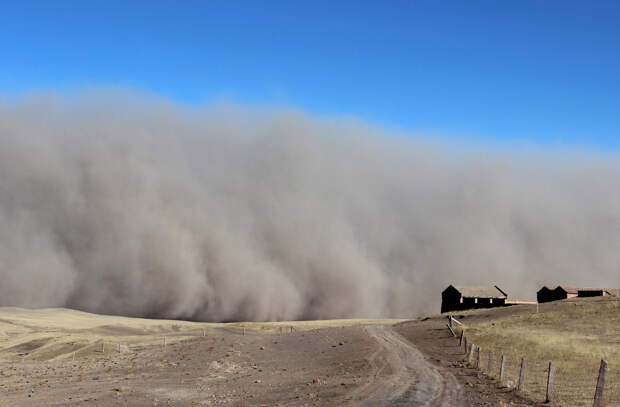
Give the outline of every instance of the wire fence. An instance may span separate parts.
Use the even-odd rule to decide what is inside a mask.
[[[545,360],[536,356],[534,351],[520,355],[516,349],[482,348],[468,341],[465,329],[453,329],[448,325],[463,351],[463,358],[469,366],[479,370],[490,378],[496,380],[500,386],[510,388],[524,397],[536,402],[547,402],[551,405],[566,406],[586,406],[603,407],[620,406],[620,365],[607,365],[607,361],[575,355],[567,360],[555,361]]]

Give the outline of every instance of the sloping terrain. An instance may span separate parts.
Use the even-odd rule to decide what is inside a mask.
[[[486,367],[489,351],[493,351],[497,359],[503,354],[506,360],[506,377],[516,383],[518,377],[521,358],[526,357],[527,372],[523,393],[534,400],[544,401],[549,362],[553,360],[555,367],[555,377],[551,400],[559,405],[584,406],[592,405],[601,359],[607,360],[608,366],[604,396],[605,405],[620,406],[620,297],[592,297],[571,299],[541,304],[536,313],[536,306],[510,307],[502,310],[473,312],[464,314],[465,331],[470,341],[483,348],[481,364]],[[487,374],[497,376],[496,368]]]
[[[65,309],[28,310],[12,308],[0,308],[0,406],[51,406],[82,405],[113,406],[193,405],[222,406],[388,406],[397,405],[442,406],[479,406],[536,405],[534,401],[501,386],[484,372],[466,366],[463,351],[445,326],[445,315],[415,320],[349,320],[215,324],[96,315]],[[502,309],[470,312],[459,315],[471,339],[483,345],[483,338],[493,334],[484,327],[532,314],[528,307],[510,307]]]
[[[0,314],[0,406],[126,405],[131,406],[184,405],[357,405],[374,393],[354,391],[359,387],[391,381],[395,373],[391,365],[383,359],[389,354],[364,328],[373,325],[389,326],[399,320],[354,320],[259,323],[209,324],[179,321],[154,320],[97,315],[65,309],[28,310],[2,307]]]
[[[216,333],[236,335],[241,334],[277,334],[289,332],[293,329],[297,331],[312,330],[320,328],[343,327],[376,324],[393,324],[403,320],[385,320],[363,319],[316,321],[270,322],[210,323],[204,323],[174,320],[151,319],[101,315],[61,308],[43,309],[29,309],[6,307],[0,307],[0,361],[20,360],[45,361],[72,357],[73,352],[82,357],[92,357],[104,342],[104,349],[117,349],[120,342],[123,349],[135,348],[163,344],[163,337],[170,344],[186,339],[205,335],[210,336]]]
[[[446,326],[446,315],[439,315],[422,320],[405,322],[394,328],[440,364],[448,364],[449,369],[464,384],[465,393],[474,392],[476,397],[487,394],[490,399],[503,396],[505,403],[544,404],[546,397],[546,390],[549,362],[554,362],[554,384],[551,394],[551,405],[580,406],[592,406],[601,359],[608,361],[608,368],[603,396],[604,405],[620,406],[620,299],[613,297],[582,298],[539,304],[538,311],[536,305],[522,305],[491,309],[457,312],[454,316],[462,322],[467,341],[481,347],[479,369],[471,369],[471,364],[466,365],[464,348],[458,346],[459,341],[450,334]],[[515,390],[519,377],[521,361],[524,356],[526,360],[525,380],[521,393]],[[499,362],[504,355],[505,360],[504,381],[499,381]],[[461,328],[455,324],[455,329],[458,335]],[[489,365],[490,351],[494,355]]]

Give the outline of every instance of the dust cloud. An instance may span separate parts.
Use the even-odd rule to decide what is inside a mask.
[[[514,298],[534,298],[539,283],[559,283],[620,286],[620,163],[618,155],[575,150],[550,152],[521,149],[452,146],[413,135],[404,136],[351,120],[337,120],[284,110],[224,106],[193,108],[126,94],[94,94],[68,97],[38,95],[0,104],[0,306],[69,307],[100,313],[205,320],[269,320],[362,317],[404,317],[439,311],[440,291],[449,284],[498,284]]]

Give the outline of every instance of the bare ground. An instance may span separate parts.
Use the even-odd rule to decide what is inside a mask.
[[[67,358],[44,361],[11,361],[0,364],[1,406],[42,406],[79,405],[120,406],[187,405],[226,406],[249,405],[339,405],[351,390],[364,380],[370,365],[363,355],[374,353],[378,346],[359,326],[287,333],[282,335],[270,333],[248,333],[244,336],[238,333],[210,331],[206,337],[197,337],[166,345],[151,345],[118,351],[116,347],[102,353],[77,357],[75,361]]]
[[[370,386],[362,386],[355,391],[364,393],[368,387],[371,390],[360,404],[366,406],[388,405],[443,406],[455,406],[461,404],[459,399],[461,388],[452,374],[427,362],[421,352],[415,348],[412,344],[394,331],[391,326],[371,326],[366,328],[367,333],[380,344],[384,352],[381,362],[390,366],[392,374],[382,380],[371,381]],[[382,367],[375,371],[380,372]]]
[[[156,345],[130,350],[111,349],[93,357],[48,361],[16,361],[2,364],[1,371],[3,396],[0,405],[14,406],[95,405],[107,406],[198,405],[254,406],[271,405],[303,406],[310,405],[330,406],[349,405],[420,405],[447,406],[454,405],[460,387],[451,375],[444,376],[440,370],[427,363],[421,353],[388,326],[387,325],[318,329],[284,334],[240,334],[220,333],[186,340],[166,346]]]
[[[263,325],[249,324],[244,336],[242,326],[233,324],[208,325],[203,334],[201,325],[172,321],[124,320],[120,321],[105,319],[96,324],[86,315],[63,314],[65,319],[72,321],[71,328],[52,318],[42,325],[40,316],[19,313],[19,318],[4,318],[0,343],[0,406],[201,406],[378,406],[389,405],[446,406],[470,406],[525,405],[531,405],[496,386],[474,371],[464,368],[446,329],[441,329],[442,319],[405,322],[394,327],[387,321],[325,322],[326,328],[317,323],[299,323],[292,331],[287,324]],[[105,339],[104,353],[95,338]],[[116,342],[124,343],[119,353]],[[163,335],[168,342],[163,347]],[[75,361],[71,357],[77,348]]]

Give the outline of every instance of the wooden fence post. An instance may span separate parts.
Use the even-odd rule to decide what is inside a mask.
[[[467,337],[464,337],[463,342],[464,340],[464,353],[467,354],[469,350],[468,345]]]
[[[205,337],[206,335],[206,329],[203,328],[203,335],[201,336]]]
[[[493,352],[491,351],[489,351],[488,364],[488,374],[490,375],[492,371],[493,365]]]
[[[475,348],[475,344],[471,343],[470,346],[468,354],[467,361],[468,363],[472,363],[471,362],[474,352]]]
[[[105,351],[105,344],[103,341],[101,344],[101,352],[104,353]]]
[[[476,354],[474,368],[477,369],[479,368],[480,360],[481,347],[477,347],[476,350]]]
[[[608,369],[606,360],[601,360],[601,362],[595,393],[593,407],[602,407],[604,385],[606,373]]]
[[[464,330],[462,330],[460,337],[459,343],[459,347],[461,347],[463,343],[464,335]]]
[[[452,327],[448,324],[447,325],[447,326],[451,333],[453,337],[456,337],[456,335]]]
[[[505,357],[502,353],[501,357],[500,368],[499,380],[501,385],[503,386],[504,384],[505,366]]]
[[[551,401],[553,389],[554,379],[554,364],[551,360],[549,363],[548,374],[548,376],[546,392],[546,398],[545,402],[547,403]]]
[[[524,389],[525,378],[526,374],[526,358],[522,357],[520,372],[519,376],[519,380],[517,388],[517,391],[520,392]]]

